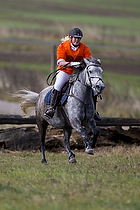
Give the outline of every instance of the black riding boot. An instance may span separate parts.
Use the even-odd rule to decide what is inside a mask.
[[[55,110],[58,100],[59,91],[58,91],[55,89],[53,89],[51,97],[50,107],[45,111],[44,115],[50,118],[52,118],[54,116]]]
[[[93,95],[93,99],[95,110],[94,119],[100,121],[102,119],[98,112],[96,110],[97,96],[98,95],[94,96]]]

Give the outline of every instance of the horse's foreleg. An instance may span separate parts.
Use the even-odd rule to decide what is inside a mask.
[[[88,154],[93,155],[93,149],[92,149],[88,138],[88,134],[86,130],[86,129],[83,128],[81,124],[80,120],[76,119],[73,119],[71,122],[72,127],[81,135],[84,141],[85,147],[85,152]]]
[[[71,129],[65,129],[63,130],[64,132],[64,139],[63,144],[68,154],[69,162],[70,163],[76,163],[77,162],[75,158],[75,154],[73,154],[70,148],[70,142],[69,141],[72,131]]]

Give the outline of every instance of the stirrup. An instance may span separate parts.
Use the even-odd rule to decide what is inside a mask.
[[[55,112],[55,109],[53,107],[49,107],[44,113],[44,116],[48,117],[49,119],[53,117]]]

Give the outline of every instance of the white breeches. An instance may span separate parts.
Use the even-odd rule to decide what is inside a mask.
[[[65,73],[65,72],[60,70],[56,77],[56,80],[54,85],[54,89],[58,90],[59,91],[60,91],[62,87],[70,78],[70,74]]]

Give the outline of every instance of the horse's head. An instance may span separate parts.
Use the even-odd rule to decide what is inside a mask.
[[[86,70],[86,85],[90,86],[94,90],[95,94],[101,94],[105,88],[105,86],[102,80],[102,75],[103,69],[102,71],[100,60],[97,60],[93,58],[94,59],[90,60],[84,59],[84,61],[86,65],[85,72]]]

